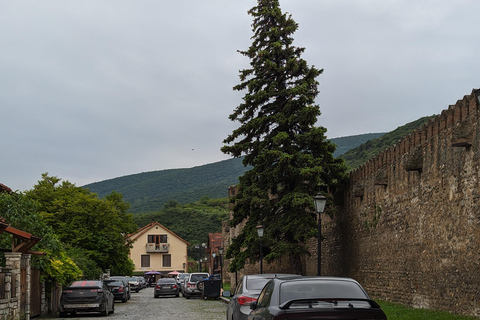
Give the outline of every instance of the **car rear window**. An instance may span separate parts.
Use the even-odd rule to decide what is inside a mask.
[[[170,278],[166,278],[164,279],[160,279],[156,282],[159,283],[176,283],[175,279]]]
[[[297,299],[301,299],[318,298],[322,299],[327,298],[339,298],[364,299],[368,298],[360,286],[353,282],[345,281],[327,281],[324,280],[320,281],[305,281],[285,282],[280,285],[280,303],[290,300]]]
[[[206,274],[193,274],[190,279],[190,282],[197,282],[202,280],[208,277],[208,275]]]
[[[249,290],[261,290],[270,279],[260,278],[247,278],[246,285],[246,289]]]

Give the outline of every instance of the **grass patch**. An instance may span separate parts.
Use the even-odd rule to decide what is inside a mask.
[[[231,284],[229,283],[223,283],[223,290],[226,291],[231,291]]]
[[[471,316],[465,316],[455,315],[448,312],[431,310],[427,309],[418,309],[406,307],[399,304],[395,304],[390,302],[381,301],[377,300],[389,320],[478,320],[478,318]]]

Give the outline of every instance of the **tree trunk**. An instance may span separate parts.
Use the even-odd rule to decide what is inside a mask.
[[[296,253],[292,253],[288,256],[290,257],[291,273],[300,275],[304,275],[302,262],[301,255]]]

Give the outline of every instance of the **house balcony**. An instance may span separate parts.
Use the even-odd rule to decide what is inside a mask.
[[[170,247],[169,243],[162,243],[158,244],[152,243],[147,243],[146,246],[146,252],[149,253],[168,253],[169,251],[169,247]]]

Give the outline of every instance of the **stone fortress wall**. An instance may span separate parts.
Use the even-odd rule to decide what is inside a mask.
[[[351,173],[341,196],[336,194],[338,213],[332,217],[322,214],[322,276],[349,276],[360,282],[372,297],[416,307],[450,311],[455,313],[480,316],[480,89],[473,91],[426,124]],[[316,239],[312,239],[309,244],[312,255],[304,260],[305,275],[317,275],[317,252]],[[237,275],[224,271],[225,282],[233,284],[244,274],[260,273],[258,264],[249,265]],[[264,272],[289,272],[288,257],[273,264],[263,264]],[[230,228],[224,221],[223,230],[223,243],[226,248],[230,239],[238,234],[242,227]],[[224,269],[228,270],[229,263],[225,260]],[[237,191],[233,186],[228,195]]]
[[[360,282],[373,297],[417,307],[451,311],[455,313],[480,316],[480,90],[473,90],[471,94],[458,101],[429,122],[351,173],[338,209],[340,213],[331,219],[324,217],[324,241],[322,245],[323,275],[349,276]],[[307,269],[312,271],[316,255],[306,261]]]

